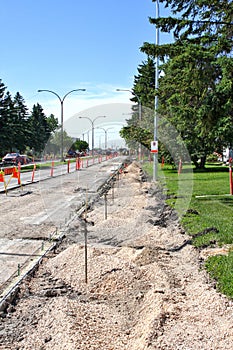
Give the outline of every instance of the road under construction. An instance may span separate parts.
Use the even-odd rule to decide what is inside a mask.
[[[10,174],[7,176],[12,177],[11,185],[6,193],[2,187],[0,196],[3,210],[1,215],[2,227],[0,235],[0,244],[1,248],[0,255],[0,310],[4,310],[7,304],[7,299],[13,297],[18,285],[27,274],[32,271],[46,254],[57,246],[65,235],[70,223],[88,207],[114,184],[123,168],[130,162],[125,156],[104,159],[103,161],[91,159],[78,169],[75,163],[61,165],[54,167],[52,173],[50,168],[37,171],[32,183],[32,171],[21,174],[20,182]]]

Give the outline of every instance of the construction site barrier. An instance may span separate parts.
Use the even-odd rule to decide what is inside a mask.
[[[36,168],[36,164],[34,164],[33,168],[31,181],[32,181],[33,183],[35,174]]]
[[[54,161],[52,161],[51,169],[50,174],[51,177],[53,177],[54,169]]]
[[[10,168],[4,168],[4,175],[11,175],[13,172],[13,167],[8,167]]]

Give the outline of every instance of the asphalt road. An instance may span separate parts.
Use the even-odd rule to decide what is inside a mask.
[[[50,238],[62,231],[77,213],[78,209],[82,207],[86,202],[90,202],[97,195],[97,191],[111,176],[114,171],[125,161],[125,157],[117,157],[101,163],[94,164],[89,162],[89,166],[75,171],[75,164],[70,166],[70,172],[67,174],[67,165],[60,166],[55,168],[52,177],[50,168],[40,171],[36,171],[33,184],[31,181],[32,173],[21,173],[21,180],[22,186],[19,186],[17,179],[12,178],[10,182],[12,188],[6,196],[3,187],[0,195],[1,203],[1,221],[0,242],[0,292],[5,282],[14,274],[22,273],[18,271],[19,267],[28,263],[35,259],[39,258],[48,245]],[[7,176],[6,181],[11,177]]]
[[[58,176],[67,174],[69,172],[75,172],[76,170],[76,166],[75,162],[71,163],[71,161],[69,167],[67,163],[65,163],[62,165],[57,166],[55,161],[55,165],[52,169],[52,163],[51,161],[51,165],[46,167],[41,167],[41,169],[37,170],[33,173],[33,171],[24,172],[22,171],[21,170],[20,179],[22,185],[27,185],[33,182],[36,182]],[[10,175],[5,175],[5,182],[7,185],[7,189],[10,190],[13,188],[18,187],[18,179],[14,178]],[[90,159],[86,159],[82,161],[82,165],[81,169],[84,169],[94,164],[98,164],[98,160],[96,157],[95,160]],[[0,181],[0,192],[5,192],[4,183]],[[23,171],[24,166],[22,166]]]

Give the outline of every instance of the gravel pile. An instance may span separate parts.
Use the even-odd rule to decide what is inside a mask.
[[[85,349],[121,350],[170,349],[221,350],[232,349],[233,339],[233,303],[217,292],[204,270],[201,269],[199,252],[190,245],[190,241],[180,226],[174,213],[167,207],[159,196],[155,196],[156,190],[152,184],[140,181],[140,167],[136,162],[128,167],[114,188],[114,195],[110,190],[107,200],[107,219],[104,218],[105,208],[102,198],[87,215],[87,233],[88,239],[86,276],[85,266],[84,225],[79,219],[70,226],[70,234],[64,241],[60,252],[45,260],[33,277],[23,283],[16,305],[12,305],[8,313],[0,318],[0,349],[39,350]]]

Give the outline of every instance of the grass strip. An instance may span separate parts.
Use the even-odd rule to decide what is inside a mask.
[[[185,175],[188,171],[193,170],[192,188],[192,192],[188,207],[181,219],[181,223],[185,230],[192,238],[193,245],[199,248],[222,246],[227,244],[229,245],[233,244],[233,235],[232,231],[233,227],[232,219],[233,207],[233,197],[230,193],[229,184],[229,171],[228,167],[217,164],[207,164],[205,170],[198,170],[188,167],[184,167],[182,171],[182,179],[180,180],[177,170],[168,165],[158,169],[158,180],[163,187],[167,196],[166,203],[175,209],[178,196],[179,181],[183,182],[185,187],[190,179]],[[233,298],[233,253],[230,253],[226,256],[219,255],[209,257],[206,263],[206,267],[212,277],[217,279],[217,286],[221,292],[232,298]],[[146,163],[142,168],[152,177],[152,164]]]

